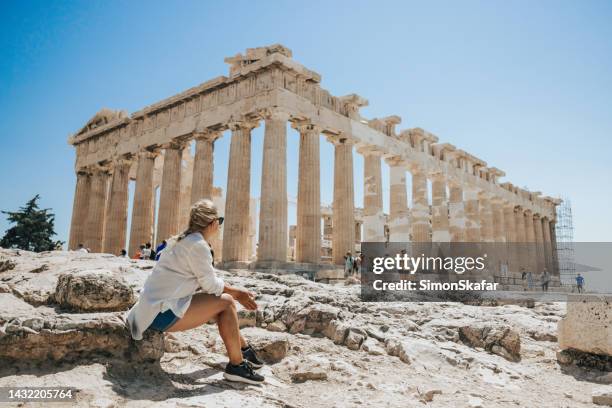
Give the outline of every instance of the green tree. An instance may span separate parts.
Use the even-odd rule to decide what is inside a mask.
[[[8,221],[16,225],[8,229],[0,242],[0,246],[6,248],[17,248],[30,251],[39,252],[52,250],[63,245],[63,241],[53,241],[51,237],[57,234],[54,231],[54,223],[55,215],[48,209],[40,209],[37,202],[40,197],[38,194],[26,203],[25,207],[21,207],[17,212],[2,211],[3,214],[7,214]]]

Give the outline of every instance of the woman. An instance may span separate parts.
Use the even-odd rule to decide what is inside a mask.
[[[246,290],[230,286],[217,276],[212,264],[211,250],[207,242],[218,232],[224,217],[219,217],[212,201],[205,199],[197,202],[191,208],[188,229],[180,236],[169,239],[163,255],[146,281],[138,301],[128,312],[126,320],[134,340],[142,340],[144,330],[150,329],[166,332],[184,331],[200,326],[212,320],[216,321],[229,357],[224,376],[227,380],[258,384],[264,382],[264,377],[252,371],[263,366],[252,348],[240,334],[235,300],[249,310],[255,310],[257,306],[254,300],[254,295]],[[196,293],[199,287],[203,291]]]

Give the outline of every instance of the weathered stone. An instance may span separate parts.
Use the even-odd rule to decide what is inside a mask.
[[[8,259],[0,259],[0,273],[3,272],[14,269],[15,267],[15,263],[12,261]]]
[[[241,328],[246,327],[255,327],[257,322],[256,317],[256,311],[252,310],[248,310],[243,308],[238,310],[239,327]]]
[[[460,339],[469,346],[483,348],[491,353],[499,355],[511,361],[520,361],[520,338],[517,332],[508,328],[485,326],[464,326],[459,328]]]
[[[571,295],[567,303],[566,317],[558,323],[558,334],[559,346],[562,350],[569,349],[573,349],[589,353],[603,355],[612,356],[612,315],[611,308],[612,298],[603,296],[589,295],[588,297]]]
[[[281,321],[275,321],[267,325],[266,329],[273,332],[283,332],[287,331],[287,328],[285,324]]]
[[[338,320],[332,320],[329,324],[324,333],[325,336],[330,339],[336,344],[343,344],[347,336],[349,327],[351,327],[348,324]]]
[[[295,383],[302,383],[311,380],[327,380],[327,374],[324,370],[320,368],[316,368],[302,369],[298,368],[297,371],[290,373],[291,380]]]
[[[601,387],[593,390],[592,395],[592,402],[597,405],[608,406],[612,407],[612,387]]]
[[[119,311],[129,309],[135,302],[135,297],[133,291],[123,279],[113,275],[109,270],[86,270],[75,273],[67,273],[59,276],[54,297],[55,301],[62,306],[74,309],[80,311]]]
[[[279,362],[287,355],[290,346],[289,342],[289,338],[287,334],[270,332],[259,328],[255,328],[243,331],[249,340],[249,342],[263,361],[269,364],[273,364]]]
[[[12,361],[60,361],[64,362],[86,360],[98,357],[125,359],[132,361],[152,361],[160,359],[164,351],[164,339],[162,333],[150,330],[146,330],[142,341],[133,341],[120,315],[111,313],[100,313],[98,314],[64,314],[51,317],[45,317],[43,327],[38,319],[30,319],[22,321],[18,319],[9,321],[6,328],[6,334],[0,337],[0,359]]]
[[[364,333],[361,333],[353,328],[350,328],[346,337],[344,343],[346,347],[352,350],[358,350],[361,346],[366,337],[365,338]]]

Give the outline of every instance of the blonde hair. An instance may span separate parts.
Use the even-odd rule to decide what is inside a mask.
[[[214,203],[209,199],[202,199],[191,205],[188,228],[184,232],[177,236],[170,237],[167,241],[168,247],[171,247],[191,233],[202,231],[206,227],[211,223],[218,218],[218,212]]]

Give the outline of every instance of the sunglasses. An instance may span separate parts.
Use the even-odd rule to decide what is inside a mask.
[[[219,225],[222,225],[224,220],[224,217],[218,217],[217,219],[219,223]]]

